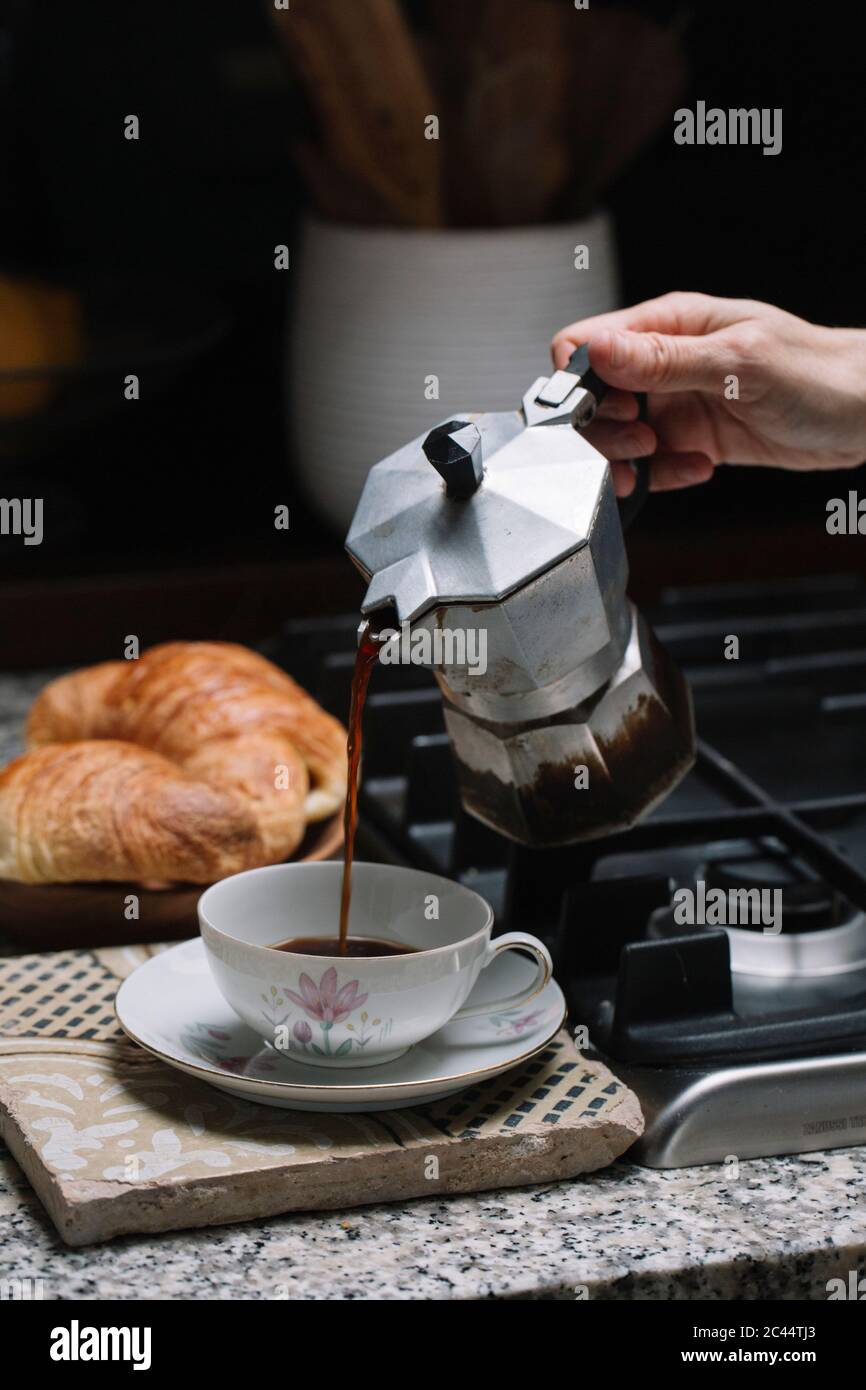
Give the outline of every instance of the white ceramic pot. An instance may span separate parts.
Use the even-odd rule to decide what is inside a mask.
[[[546,370],[551,337],[564,323],[616,307],[619,301],[616,259],[610,220],[604,212],[578,222],[500,230],[426,231],[354,227],[314,222],[307,225],[293,278],[289,331],[287,402],[294,468],[316,510],[344,533],[348,528],[368,470],[378,460],[450,415],[472,410],[516,410],[528,385]],[[588,246],[589,267],[575,269],[575,246]],[[438,379],[438,399],[429,399],[432,377]]]
[[[411,949],[405,955],[340,957],[271,949],[291,937],[335,938],[339,916],[342,867],[341,862],[284,864],[243,872],[210,887],[199,900],[199,920],[207,959],[217,987],[237,1015],[272,1046],[290,1053],[295,1060],[322,1067],[363,1067],[391,1061],[450,1021],[519,1007],[543,989],[551,975],[551,958],[541,942],[523,932],[509,932],[491,942],[492,909],[476,892],[437,875],[398,866],[356,863],[352,871],[351,935],[388,939]],[[516,994],[463,1007],[482,970],[510,948],[534,954],[538,966],[534,980]]]

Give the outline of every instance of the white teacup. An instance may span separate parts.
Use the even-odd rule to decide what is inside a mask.
[[[331,957],[271,949],[292,938],[335,938],[338,934],[342,868],[341,862],[280,864],[237,874],[208,888],[198,902],[198,916],[208,961],[219,990],[237,1015],[268,1043],[313,1066],[340,1068],[388,1063],[450,1021],[518,1007],[542,990],[551,975],[551,959],[544,945],[526,932],[510,932],[491,941],[493,911],[477,893],[442,876],[407,868],[361,862],[353,865],[350,936],[373,937],[415,948],[401,956]],[[516,948],[533,953],[539,965],[534,979],[528,987],[514,995],[463,1008],[480,973],[503,951]]]

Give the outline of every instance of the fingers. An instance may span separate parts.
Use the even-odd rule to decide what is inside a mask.
[[[714,464],[701,454],[658,454],[652,460],[650,466],[650,486],[653,493],[680,489],[706,482],[714,475]],[[626,462],[611,462],[611,469],[616,496],[621,499],[630,496],[636,485],[636,476],[633,466]]]
[[[634,394],[614,389],[608,391],[601,403],[596,414],[596,420],[608,419],[623,422],[631,422],[638,418],[639,410],[638,403]]]
[[[674,293],[627,308],[584,319],[561,330],[551,344],[556,368],[565,367],[576,345],[588,341],[591,364],[610,388],[593,423],[583,434],[610,462],[616,496],[624,498],[633,492],[637,478],[629,460],[649,458],[652,491],[667,491],[700,484],[713,477],[714,461],[698,447],[704,442],[717,453],[704,402],[697,394],[690,397],[692,408],[682,433],[698,437],[678,439],[672,448],[664,427],[662,440],[652,426],[639,420],[634,391],[651,393],[658,404],[661,425],[668,414],[664,393],[719,391],[727,374],[735,369],[732,336],[719,332],[743,317],[746,311],[760,306],[698,294]]]
[[[689,292],[674,292],[622,309],[586,318],[564,328],[554,336],[552,347],[555,367],[564,368],[575,347],[605,329],[620,329],[635,332],[655,331],[661,333],[700,336],[728,325],[741,315],[742,302]]]
[[[628,391],[664,392],[697,390],[721,391],[726,373],[732,366],[730,351],[722,337],[711,334],[702,337],[668,335],[654,331],[644,332],[604,329],[589,338],[589,352],[592,366],[607,383]]]
[[[626,462],[612,462],[611,471],[616,498],[624,498],[630,496],[636,486],[637,478],[633,465]]]
[[[624,425],[615,421],[607,421],[596,417],[592,424],[582,433],[591,445],[610,461],[647,457],[653,454],[658,446],[657,436],[651,426],[644,422],[638,421]]]
[[[710,480],[714,473],[714,464],[705,456],[697,453],[681,454],[661,452],[654,457],[651,464],[651,491],[658,492],[674,490],[704,483]]]
[[[695,454],[706,456],[715,464],[721,462],[725,454],[730,461],[730,434],[736,427],[733,421],[727,421],[727,452],[723,447],[719,431],[719,411],[709,394],[692,393],[656,394],[648,402],[649,420],[660,442],[659,453],[680,455]]]

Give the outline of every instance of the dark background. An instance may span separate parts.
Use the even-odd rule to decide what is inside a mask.
[[[99,286],[99,302],[110,323],[120,283],[132,277],[153,285],[150,318],[165,304],[165,330],[211,341],[165,371],[164,389],[131,409],[91,407],[56,437],[4,451],[2,496],[44,496],[54,519],[41,548],[0,541],[7,605],[0,636],[1,660],[84,659],[107,647],[113,596],[149,592],[147,640],[170,635],[252,635],[284,613],[346,606],[358,591],[339,538],[305,513],[286,458],[281,390],[288,275],[273,271],[273,245],[292,242],[305,197],[291,166],[291,136],[305,116],[263,6],[229,0],[35,5],[19,0],[0,9],[0,264]],[[824,324],[866,323],[863,253],[863,50],[852,31],[853,6],[724,4],[690,6],[686,38],[693,78],[682,105],[783,107],[783,153],[771,159],[756,149],[677,147],[669,125],[612,189],[627,303],[674,288],[762,298]],[[861,542],[825,537],[825,499],[856,485],[856,478],[721,469],[708,487],[651,499],[631,542],[635,589],[650,594],[664,583],[862,568]],[[118,138],[117,111],[136,111],[147,124],[148,139],[133,144]],[[272,527],[275,500],[293,507],[290,538]],[[641,6],[665,15],[674,5]]]

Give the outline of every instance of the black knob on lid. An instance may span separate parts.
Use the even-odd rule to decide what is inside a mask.
[[[439,425],[429,433],[422,446],[427,459],[437,470],[445,481],[447,497],[457,500],[464,500],[473,495],[481,482],[483,470],[483,452],[480,432],[473,422],[453,420]]]

